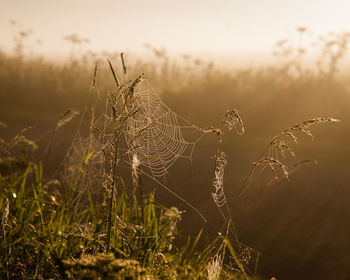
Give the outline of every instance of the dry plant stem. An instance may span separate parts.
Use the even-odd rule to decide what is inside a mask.
[[[115,94],[111,93],[107,95],[108,100],[112,109],[113,115],[114,132],[114,136],[111,140],[109,145],[112,152],[112,167],[111,169],[112,175],[111,194],[108,209],[107,227],[106,242],[107,248],[109,248],[111,238],[112,222],[112,214],[114,206],[114,198],[116,193],[117,195],[117,190],[116,186],[117,182],[117,168],[121,158],[119,146],[120,140],[127,125],[127,123],[130,117],[137,113],[137,108],[135,108],[133,96],[136,85],[141,81],[142,75],[138,77],[128,86],[129,83],[120,84],[119,80],[110,61],[107,59],[109,65],[115,81],[117,88],[117,93]],[[121,105],[118,109],[117,104],[119,99],[121,99]],[[127,154],[130,148],[123,155],[123,156]]]
[[[125,76],[127,73],[127,71],[124,58],[124,52],[123,52],[120,54],[123,67],[123,70]]]
[[[119,88],[120,84],[120,83],[115,72],[111,63],[109,59],[107,57],[108,64],[109,62],[110,69],[112,73],[117,87]]]
[[[278,180],[279,179],[276,175],[274,168],[271,164],[275,164],[280,167],[285,179],[289,174],[286,167],[283,163],[278,160],[278,151],[284,159],[286,151],[287,152],[294,157],[295,155],[293,151],[285,142],[280,139],[283,137],[297,143],[298,138],[295,133],[302,133],[313,137],[309,127],[315,124],[320,124],[330,122],[339,122],[339,120],[337,119],[326,117],[322,117],[318,118],[315,118],[304,121],[291,126],[283,131],[278,135],[273,138],[265,149],[261,156],[259,160],[255,162],[243,184],[238,194],[235,199],[235,203],[239,197],[240,198],[249,186],[251,184],[254,173],[259,165],[267,164],[275,174],[275,179]],[[274,151],[276,158],[272,158],[270,154],[271,151]],[[269,156],[265,156],[268,152]]]
[[[92,87],[95,87],[96,85],[96,81],[98,66],[98,62],[96,61],[94,69],[93,80]]]
[[[111,195],[110,197],[108,213],[107,225],[107,229],[106,244],[109,251],[111,234],[112,218],[112,213],[114,196],[116,181],[116,174],[118,155],[118,145],[119,139],[118,137],[116,145],[114,147],[114,152],[112,166],[112,173],[113,171],[112,178]],[[118,89],[120,86],[120,84],[112,65],[109,59],[107,57],[107,59],[117,87]],[[115,114],[115,108],[112,106],[113,113]]]
[[[108,249],[110,242],[111,231],[112,221],[112,213],[114,197],[114,193],[115,191],[117,195],[116,188],[116,177],[117,161],[118,159],[117,148],[114,152],[113,165],[112,169],[113,175],[111,191],[111,195],[109,203],[108,215],[107,226],[107,241],[106,239]]]
[[[144,209],[143,194],[141,182],[141,178],[140,176],[138,184],[139,192],[139,198],[141,206],[141,210],[142,220],[144,220]]]
[[[235,197],[234,204],[235,205],[237,201],[243,194],[246,190],[253,175],[257,167],[257,165],[253,165],[253,166],[250,170],[250,171],[243,184],[237,196]],[[265,151],[264,151],[261,157],[260,158],[265,154]],[[266,150],[268,149],[267,147]]]

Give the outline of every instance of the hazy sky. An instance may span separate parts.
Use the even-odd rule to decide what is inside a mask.
[[[30,45],[34,51],[55,54],[69,52],[70,48],[68,43],[61,38],[73,32],[90,39],[90,43],[86,45],[86,49],[116,51],[136,51],[141,49],[142,44],[149,43],[156,47],[164,47],[171,52],[182,53],[204,53],[232,55],[237,54],[262,52],[269,53],[272,46],[279,39],[296,37],[295,27],[300,26],[305,26],[315,34],[323,34],[330,31],[350,30],[350,1],[346,0],[194,0],[59,0],[0,0],[0,48],[7,50],[13,49],[13,28],[8,22],[12,19],[17,21],[26,29],[30,28],[34,30]],[[42,45],[37,45],[33,42],[38,38],[42,41]]]

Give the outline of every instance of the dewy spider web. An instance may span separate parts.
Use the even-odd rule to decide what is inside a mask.
[[[71,203],[75,208],[79,208],[79,202],[83,195],[87,193],[87,190],[95,195],[99,193],[100,189],[93,186],[100,185],[106,179],[105,164],[105,159],[102,150],[102,144],[92,133],[87,137],[82,137],[79,132],[75,136],[69,149],[67,152],[63,162],[63,172],[62,176],[65,184],[74,188],[77,193],[77,195]]]
[[[125,158],[123,162],[131,166],[133,158],[138,160],[143,167],[139,172],[143,175],[153,180],[182,201],[196,211],[206,223],[205,217],[193,206],[169,187],[161,183],[158,179],[163,176],[168,175],[168,170],[178,158],[186,158],[191,160],[195,146],[205,134],[214,133],[220,138],[222,135],[222,131],[211,127],[203,129],[196,126],[174,112],[162,102],[158,95],[151,87],[147,80],[143,79],[135,86],[133,97],[134,104],[132,108],[137,112],[129,115],[123,132],[125,137],[126,150],[129,156],[129,162]],[[102,184],[110,179],[105,169],[108,160],[104,151],[109,149],[113,134],[110,130],[113,125],[113,117],[103,114],[99,119],[91,123],[104,123],[96,137],[90,132],[88,137],[84,138],[77,134],[65,159],[65,175],[68,185],[72,178],[79,180],[79,184],[82,188],[75,200],[77,204],[86,191],[99,190],[95,187]],[[223,185],[223,173],[226,162],[223,154],[217,156],[223,161],[219,160],[215,174],[213,199],[219,208],[227,205]],[[239,242],[234,230],[232,244],[237,249],[238,257],[243,264],[256,266],[259,256],[255,250]],[[242,123],[236,111],[227,111],[225,122],[231,130],[233,126],[239,134],[244,131]],[[189,132],[189,136],[194,137],[193,131],[197,131],[199,135],[191,142],[184,137],[185,130]],[[79,175],[84,171],[84,176]],[[236,125],[240,126],[237,131]]]
[[[130,156],[136,154],[141,164],[148,169],[154,177],[160,177],[166,175],[169,169],[179,157],[191,159],[195,145],[204,134],[202,130],[175,113],[161,101],[157,93],[152,89],[147,80],[143,79],[137,86],[134,94],[137,113],[130,117],[125,134],[127,145],[130,150]],[[201,132],[201,136],[194,142],[187,141],[183,136],[183,128],[194,128]]]

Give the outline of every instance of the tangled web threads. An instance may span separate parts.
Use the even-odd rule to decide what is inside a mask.
[[[67,153],[64,160],[64,172],[63,177],[66,184],[69,185],[74,182],[73,186],[79,184],[81,191],[79,192],[84,193],[85,189],[103,181],[106,173],[104,167],[105,163],[105,159],[102,150],[101,143],[93,135],[89,135],[89,137],[85,138],[78,133],[73,140],[72,144]]]
[[[215,176],[213,181],[213,185],[215,192],[212,193],[213,200],[214,200],[216,204],[219,208],[225,205],[226,203],[226,199],[224,191],[223,184],[224,170],[227,164],[226,155],[223,151],[215,156],[216,161]]]
[[[245,131],[244,128],[243,122],[236,109],[230,109],[232,110],[227,110],[225,117],[223,120],[223,125],[227,127],[230,131],[231,130],[234,128],[237,134],[240,135],[244,134]]]

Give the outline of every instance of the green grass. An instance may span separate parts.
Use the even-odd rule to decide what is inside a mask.
[[[8,142],[1,140],[0,188],[1,231],[0,240],[0,279],[102,279],[147,279],[207,279],[207,266],[222,244],[229,241],[220,235],[199,250],[197,246],[202,237],[202,230],[194,238],[188,237],[186,244],[182,247],[175,247],[174,241],[178,233],[178,224],[181,220],[181,212],[175,207],[168,208],[156,202],[152,193],[138,197],[136,189],[142,187],[135,184],[133,192],[129,192],[127,186],[123,185],[122,191],[113,203],[112,216],[109,218],[109,208],[89,192],[83,208],[77,211],[74,206],[73,184],[64,193],[62,184],[57,190],[57,183],[44,176],[44,167],[31,159],[31,141],[20,142],[12,139]],[[239,279],[239,274],[233,273],[228,269],[223,269],[222,276],[235,275],[233,279]],[[110,227],[106,227],[110,218],[111,223]],[[107,240],[107,230],[111,231]],[[89,161],[88,155],[83,162]],[[82,168],[82,176],[84,176],[84,166]],[[230,244],[230,251],[234,252]],[[9,158],[13,160],[4,161]]]

